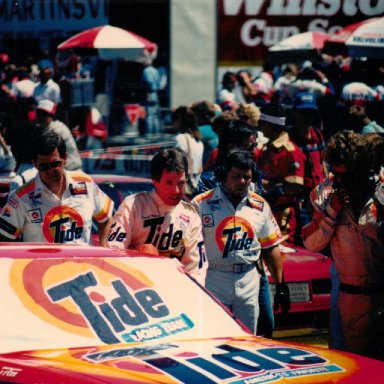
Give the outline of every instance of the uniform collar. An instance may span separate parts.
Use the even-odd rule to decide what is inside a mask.
[[[232,203],[226,193],[221,184],[219,184],[214,193],[211,199],[212,200],[218,199],[225,200],[227,200],[232,206]],[[240,200],[239,204],[241,204],[247,201],[249,201],[250,196],[249,192],[249,188],[248,191],[246,195]]]
[[[174,206],[170,205],[166,205],[159,195],[157,193],[155,189],[149,192],[149,193],[153,198],[154,201],[157,206],[159,213],[162,214],[169,212],[179,205],[180,203],[178,205]]]
[[[277,139],[276,139],[270,144],[273,146],[278,149],[284,146],[285,148],[290,140],[289,136],[287,132],[282,132]]]
[[[39,172],[36,174],[35,181],[36,185],[35,189],[35,193],[38,193],[44,191],[48,191],[49,193],[53,193],[44,183],[41,178]],[[69,171],[64,170],[66,187],[65,186],[65,191],[68,189],[69,183],[75,183],[75,181],[73,180],[68,172]]]

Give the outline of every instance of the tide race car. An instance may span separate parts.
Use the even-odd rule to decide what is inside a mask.
[[[0,382],[33,384],[58,383],[184,383],[188,384],[233,383],[382,383],[384,363],[356,355],[303,345],[285,343],[253,336],[201,286],[184,272],[181,264],[175,259],[153,257],[134,251],[120,251],[98,247],[31,243],[0,243],[0,281],[2,296],[2,316],[0,330]]]

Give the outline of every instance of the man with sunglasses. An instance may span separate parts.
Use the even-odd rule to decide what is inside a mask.
[[[113,204],[112,200],[102,192],[89,176],[80,171],[66,171],[65,166],[67,159],[66,147],[63,138],[51,130],[45,130],[36,136],[30,146],[34,148],[32,162],[38,171],[37,175],[26,184],[10,194],[9,198],[0,215],[0,241],[22,240],[28,242],[72,243],[77,244],[91,243],[91,230],[93,220],[97,221],[100,244],[104,245],[112,216]]]
[[[378,359],[384,360],[384,227],[379,214],[383,207],[375,194],[376,186],[373,167],[374,162],[373,152],[365,136],[349,130],[343,130],[331,137],[325,150],[325,161],[329,164],[330,174],[311,194],[311,200],[314,210],[312,221],[302,229],[304,245],[312,251],[318,252],[329,246],[340,279],[338,300],[331,308],[331,322],[339,310],[341,321],[341,332],[344,346],[340,349]],[[330,327],[331,343],[335,336],[332,321]]]

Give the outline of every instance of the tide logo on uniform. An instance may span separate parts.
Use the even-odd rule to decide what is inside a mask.
[[[59,259],[18,260],[12,265],[11,276],[11,284],[13,289],[17,294],[20,300],[29,311],[43,320],[66,332],[69,338],[77,336],[96,338],[105,343],[109,344],[123,342],[127,336],[131,337],[132,328],[149,324],[155,319],[162,319],[171,313],[158,293],[153,289],[154,283],[145,275],[139,271],[119,261],[99,258],[75,259],[71,260]]]
[[[44,236],[48,242],[61,243],[65,243],[80,239],[82,237],[84,228],[84,222],[79,212],[72,208],[67,206],[57,206],[47,212],[44,217],[42,229]]]
[[[253,228],[249,222],[245,219],[241,217],[233,216],[228,216],[218,225],[215,236],[217,244],[220,250],[223,254],[223,258],[228,257],[228,253],[233,251],[240,250],[246,250],[250,249],[254,239],[254,232]]]

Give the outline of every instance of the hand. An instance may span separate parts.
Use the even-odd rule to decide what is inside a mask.
[[[341,211],[345,204],[349,202],[349,197],[348,199],[347,191],[344,189],[339,189],[334,192],[331,199],[330,205],[335,212],[338,213]]]
[[[141,245],[136,247],[135,249],[141,252],[156,256],[159,256],[159,253],[157,248],[151,244],[143,244]]]
[[[290,295],[288,285],[285,283],[280,283],[276,284],[276,292],[274,298],[274,310],[277,311],[280,306],[281,310],[281,313],[284,315],[288,313],[290,309],[291,305]]]

